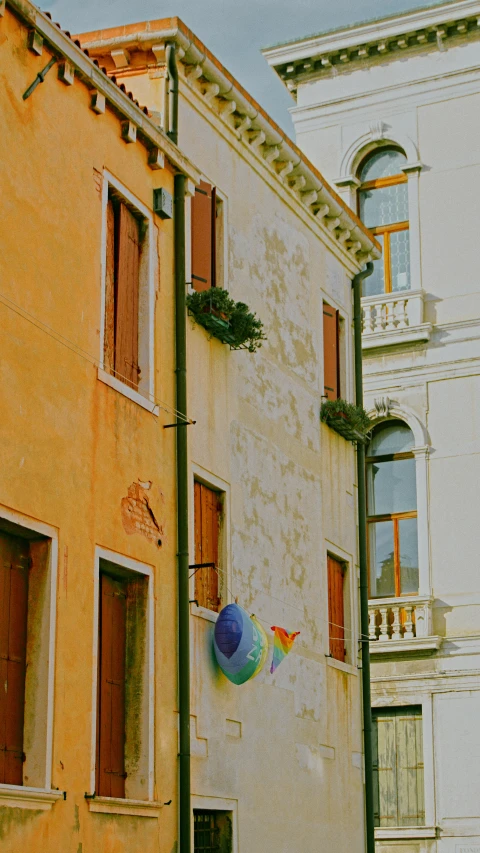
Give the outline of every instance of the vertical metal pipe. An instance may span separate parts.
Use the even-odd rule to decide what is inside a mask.
[[[174,43],[169,43],[166,48],[166,55],[168,74],[168,120],[169,126],[166,128],[168,137],[176,144],[178,144],[178,97],[179,85],[178,70],[176,62],[176,47]]]
[[[178,174],[174,180],[174,227],[175,261],[176,389],[177,426],[176,431],[177,511],[178,618],[179,761],[179,853],[191,853],[190,757],[190,656],[188,518],[188,480],[187,427],[185,423],[187,416],[186,312],[185,295],[185,176]]]
[[[367,532],[366,513],[365,452],[365,446],[357,442],[357,469],[358,503],[360,590],[360,613],[362,660],[362,682],[364,749],[366,853],[375,853],[373,788],[372,739],[371,693],[370,680],[368,594]],[[363,406],[362,348],[361,287],[362,281],[373,273],[373,263],[369,262],[364,270],[357,274],[352,281],[354,305],[354,341],[355,363],[355,397],[357,405]]]

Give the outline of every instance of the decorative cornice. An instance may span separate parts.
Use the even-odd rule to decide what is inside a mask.
[[[153,122],[145,108],[141,108],[126,91],[107,75],[80,45],[76,42],[44,13],[28,0],[6,0],[6,6],[26,25],[55,56],[60,57],[69,64],[69,75],[73,83],[73,74],[91,91],[90,108],[99,115],[105,112],[106,103],[120,121],[120,134],[126,142],[132,143],[137,141],[147,149],[148,155],[147,161],[152,169],[158,169],[164,156],[179,171],[196,184],[200,181],[200,172],[158,126]],[[129,57],[128,51],[123,51],[124,57]]]
[[[273,67],[293,96],[299,84],[315,77],[328,77],[350,64],[384,62],[386,57],[396,58],[399,54],[429,50],[445,50],[449,44],[480,37],[480,0],[456,0],[435,7],[431,7],[377,21],[372,21],[348,28],[331,32],[268,48],[262,51],[269,64]]]
[[[298,203],[313,217],[328,237],[333,238],[340,249],[347,253],[355,265],[362,265],[370,260],[380,257],[381,249],[374,237],[326,180],[282,130],[178,18],[174,18],[79,35],[82,46],[105,65],[109,74],[114,74],[117,78],[148,69],[151,73],[157,65],[165,66],[165,58],[160,47],[174,41],[181,53],[180,70],[182,80],[225,125],[231,128],[238,140],[257,156],[263,167],[290,192],[294,195]],[[112,52],[130,56],[130,66],[119,70],[112,59]]]

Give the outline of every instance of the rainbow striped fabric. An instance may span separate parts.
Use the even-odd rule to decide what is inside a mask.
[[[274,633],[274,644],[272,664],[271,663],[270,673],[273,673],[283,660],[287,654],[291,651],[295,638],[299,635],[300,632],[295,632],[289,633],[283,628],[276,626],[272,626],[271,629]]]

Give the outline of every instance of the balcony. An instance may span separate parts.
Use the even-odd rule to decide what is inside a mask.
[[[362,329],[363,333],[362,346],[363,350],[388,346],[408,344],[421,341],[428,341],[431,335],[432,325],[424,322],[424,290],[418,290],[384,294],[362,298]]]
[[[369,625],[370,655],[417,652],[433,652],[439,648],[441,641],[441,637],[432,635],[432,608],[433,598],[429,596],[407,596],[399,598],[389,598],[370,600],[369,605]]]

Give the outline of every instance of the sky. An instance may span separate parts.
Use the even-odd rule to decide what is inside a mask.
[[[294,137],[293,126],[288,110],[293,104],[292,98],[259,51],[263,47],[361,21],[429,5],[427,0],[329,0],[35,0],[42,9],[51,13],[55,21],[73,34],[100,28],[172,16],[179,16],[220,61],[289,135]]]

